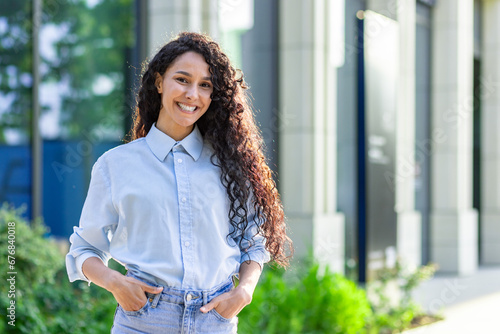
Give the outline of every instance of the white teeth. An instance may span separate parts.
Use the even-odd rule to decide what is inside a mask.
[[[196,106],[190,107],[181,103],[177,103],[180,108],[184,110],[189,112],[193,112],[196,108]]]

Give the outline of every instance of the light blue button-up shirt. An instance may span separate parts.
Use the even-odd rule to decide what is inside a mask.
[[[240,263],[247,260],[252,260],[262,265],[270,259],[265,247],[265,239],[260,235],[250,238],[258,231],[252,210],[248,218],[250,227],[244,236],[227,237],[232,230],[228,215],[230,203],[226,191],[220,179],[221,170],[210,161],[214,150],[204,140],[197,127],[179,143],[153,126],[147,136],[108,151],[98,159],[94,166],[87,196],[81,215],[79,227],[75,227],[70,239],[71,246],[65,260],[70,281],[81,280],[89,281],[82,272],[82,263],[90,257],[98,257],[106,264],[111,257],[121,263],[136,276],[164,285],[186,289],[211,289],[238,272]],[[253,209],[253,205],[249,205],[249,210]]]

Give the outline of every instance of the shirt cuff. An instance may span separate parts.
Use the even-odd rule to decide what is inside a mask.
[[[246,261],[253,261],[259,264],[261,268],[262,271],[264,264],[270,261],[270,256],[268,252],[264,250],[265,251],[260,251],[255,251],[251,252],[243,253],[240,260],[240,264]]]
[[[66,256],[66,264],[67,272],[70,282],[73,282],[77,280],[82,280],[88,282],[90,285],[90,281],[84,274],[82,269],[83,263],[89,258],[94,257],[101,258],[97,254],[90,252],[86,252],[81,254],[76,257],[69,253]]]

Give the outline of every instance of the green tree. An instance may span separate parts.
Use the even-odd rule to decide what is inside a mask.
[[[0,4],[0,143],[5,143],[5,129],[15,129],[19,131],[26,140],[29,140],[29,130],[32,105],[31,99],[32,93],[32,43],[31,34],[32,30],[31,9],[31,1],[25,0],[18,1],[1,1]]]

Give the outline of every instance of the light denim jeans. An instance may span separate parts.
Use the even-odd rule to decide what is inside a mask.
[[[116,309],[113,326],[111,330],[111,334],[139,333],[152,334],[156,333],[177,334],[196,334],[200,333],[213,334],[228,334],[237,333],[237,326],[238,320],[236,316],[231,319],[224,318],[213,309],[207,313],[203,313],[199,310],[201,306],[206,304],[219,295],[229,291],[235,286],[231,279],[209,291],[191,290],[183,290],[165,287],[161,293],[155,295],[147,293],[148,300],[144,306],[138,311],[124,311],[120,305]],[[145,282],[153,286],[159,286],[150,282]]]

